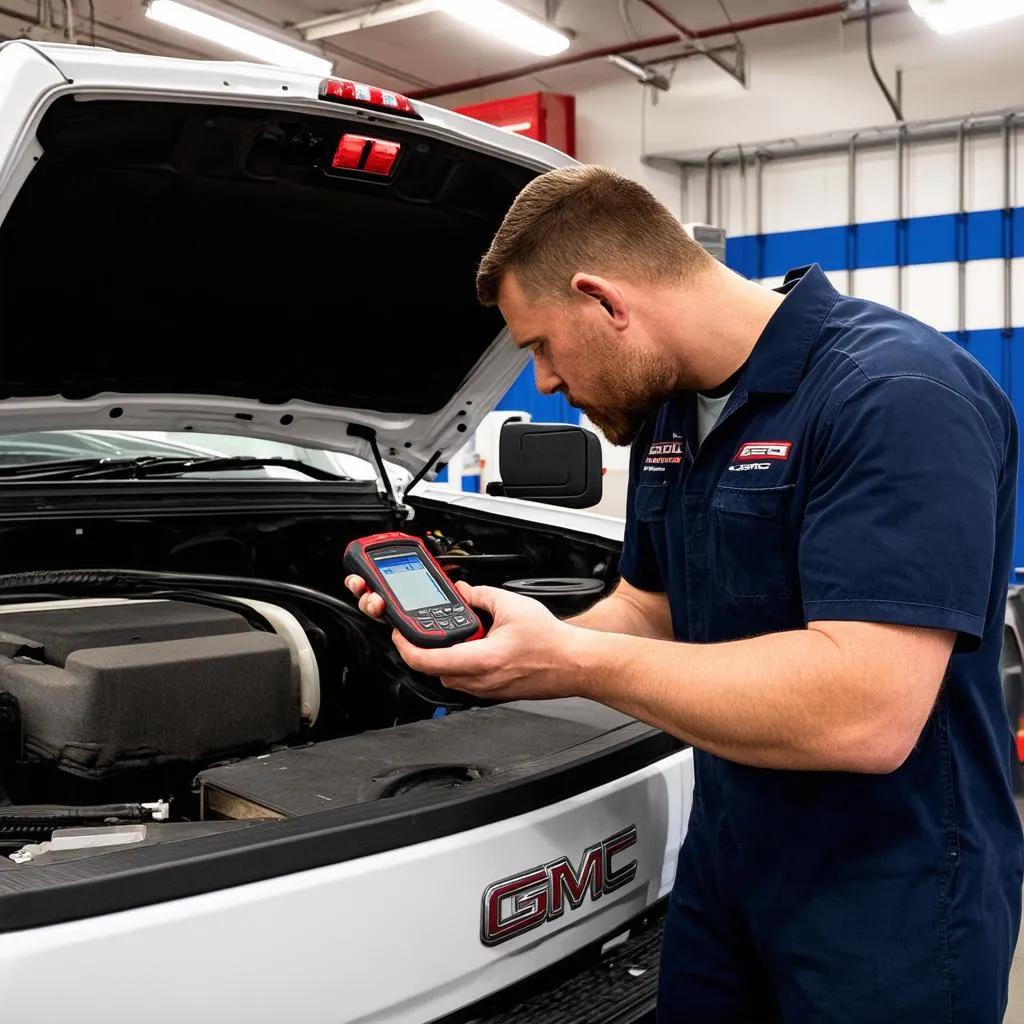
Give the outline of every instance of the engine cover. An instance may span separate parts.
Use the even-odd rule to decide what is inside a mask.
[[[46,607],[0,611],[0,690],[13,694],[21,705],[26,753],[82,778],[99,780],[123,771],[179,762],[197,763],[282,742],[298,733],[300,725],[300,679],[287,642],[275,632],[256,629],[243,614],[186,601],[88,601],[49,602]]]

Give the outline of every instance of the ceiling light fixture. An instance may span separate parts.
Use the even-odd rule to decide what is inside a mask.
[[[391,24],[439,10],[441,6],[440,0],[380,0],[375,3],[346,12],[330,14],[299,23],[296,27],[308,41]]]
[[[566,50],[571,43],[568,37],[540,21],[525,14],[501,0],[439,0],[438,7],[449,15],[479,30],[539,56],[553,56]]]
[[[180,3],[175,0],[150,0],[146,8],[146,16],[156,22],[214,43],[271,65],[323,75],[329,75],[333,68],[332,62],[324,58],[205,11],[196,6]]]
[[[1024,0],[910,0],[911,8],[935,31],[943,35],[994,24],[1024,15]]]

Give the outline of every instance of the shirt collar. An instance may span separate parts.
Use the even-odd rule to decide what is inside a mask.
[[[786,297],[763,330],[748,360],[745,383],[748,393],[793,394],[804,375],[808,356],[825,320],[840,296],[817,263],[789,271],[778,291]]]

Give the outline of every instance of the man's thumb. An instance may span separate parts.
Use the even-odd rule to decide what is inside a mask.
[[[466,589],[471,592],[465,598],[472,608],[488,612],[493,617],[495,613],[497,604],[502,596],[507,596],[507,592],[488,586],[476,586]]]

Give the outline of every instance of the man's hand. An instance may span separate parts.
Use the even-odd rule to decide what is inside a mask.
[[[486,637],[441,649],[422,649],[408,642],[397,630],[393,632],[393,640],[403,660],[414,670],[439,678],[445,686],[491,700],[540,699],[572,696],[577,679],[572,653],[579,630],[560,621],[536,600],[491,587],[472,587],[460,581],[455,588],[468,606],[488,613],[494,621]],[[357,576],[348,576],[345,581],[346,587],[359,598],[359,607],[367,615],[378,618],[384,614],[384,603],[380,597],[368,592],[364,580]]]

